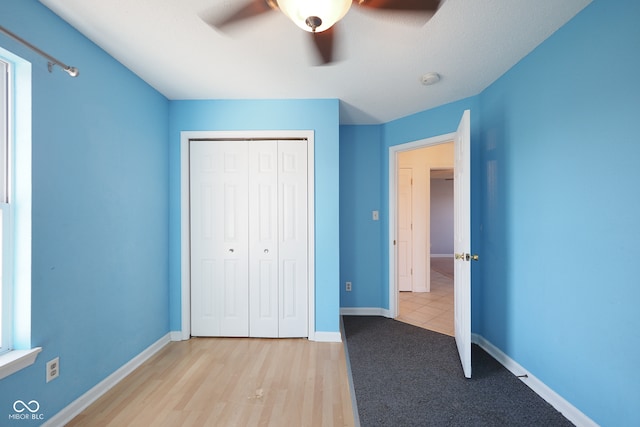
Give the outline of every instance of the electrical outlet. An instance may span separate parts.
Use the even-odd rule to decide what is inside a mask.
[[[348,282],[350,281],[346,282],[346,287],[345,285],[346,291],[351,291],[352,289],[352,282]]]
[[[46,381],[47,383],[54,379],[58,377],[60,373],[59,361],[59,357],[57,357],[47,362],[46,367]]]

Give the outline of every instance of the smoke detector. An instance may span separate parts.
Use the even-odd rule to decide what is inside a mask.
[[[435,84],[436,83],[440,80],[440,76],[438,73],[434,72],[430,72],[423,75],[422,75],[421,79],[421,83],[426,86]]]

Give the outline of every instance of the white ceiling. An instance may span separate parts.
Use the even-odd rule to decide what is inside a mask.
[[[279,11],[273,11],[221,31],[215,29],[202,20],[216,16],[224,16],[247,3],[242,0],[39,0],[169,99],[287,99],[340,98],[340,120],[342,124],[370,124],[383,123],[414,113],[478,94],[587,5],[592,0],[446,0],[426,25],[416,25],[416,14],[400,15],[354,6],[336,28],[336,55],[339,61],[318,67],[309,35],[297,27]],[[433,86],[422,86],[420,77],[429,71],[441,74],[441,81]],[[71,64],[74,58],[64,58]]]

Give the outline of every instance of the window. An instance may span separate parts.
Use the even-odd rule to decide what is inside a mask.
[[[32,78],[31,63],[0,47],[0,379],[12,374],[33,364],[38,354],[43,349],[31,345],[31,150],[31,82]]]
[[[12,296],[13,284],[11,272],[12,260],[11,240],[12,234],[11,208],[9,196],[10,158],[10,133],[10,73],[11,69],[9,63],[0,60],[0,292],[0,354],[11,350],[13,345],[12,335],[13,319],[13,301]]]

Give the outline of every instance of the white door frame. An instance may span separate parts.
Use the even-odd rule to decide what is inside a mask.
[[[180,157],[181,173],[181,312],[181,340],[188,340],[191,335],[191,312],[190,301],[191,297],[190,258],[190,233],[189,160],[189,140],[194,139],[242,139],[246,140],[257,139],[306,139],[308,144],[307,151],[307,178],[308,189],[307,193],[308,219],[308,334],[308,340],[315,340],[315,213],[314,202],[315,198],[314,169],[314,132],[310,130],[255,131],[251,130],[243,131],[181,131]]]
[[[398,290],[396,270],[397,270],[397,247],[394,243],[397,239],[397,185],[398,163],[397,155],[401,152],[432,146],[454,141],[456,132],[446,134],[429,138],[397,145],[389,147],[389,198],[388,202],[389,212],[389,243],[390,247],[389,252],[389,318],[396,318],[399,312],[398,307]]]

